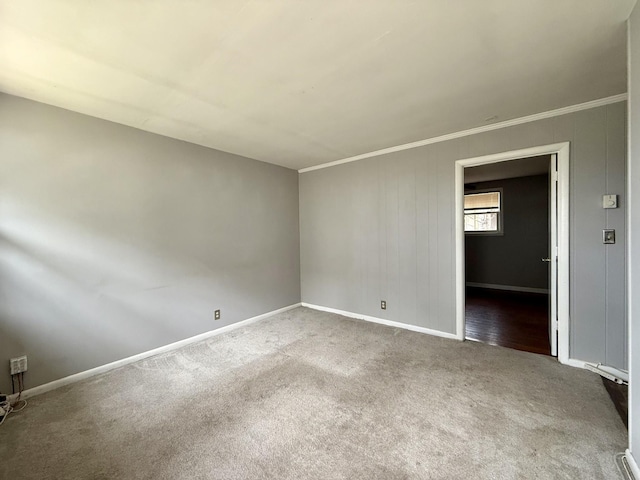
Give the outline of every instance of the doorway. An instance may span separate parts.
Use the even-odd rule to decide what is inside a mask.
[[[552,333],[550,326],[550,229],[550,174],[552,160],[555,171],[555,159],[550,154],[464,168],[465,274],[465,339],[546,355],[555,355],[550,340]]]
[[[520,311],[536,311],[548,314],[545,320],[548,333],[545,340],[550,354],[557,355],[560,362],[569,363],[568,347],[569,329],[569,224],[568,194],[569,182],[569,143],[561,143],[456,161],[456,259],[457,337],[462,340],[466,338],[467,326],[466,316],[467,298],[467,289],[465,247],[465,170],[482,165],[499,164],[493,167],[500,172],[508,167],[506,162],[544,156],[548,159],[549,171],[549,224],[548,235],[549,241],[548,256],[542,256],[536,260],[544,263],[548,274],[548,296],[532,298],[532,295],[544,293],[533,287],[534,291],[510,292],[512,297],[507,303],[507,310],[515,305],[521,305]],[[490,226],[496,235],[502,234],[500,228],[509,227],[498,219]],[[484,213],[495,213],[495,195],[491,206],[476,202],[477,208],[484,208]],[[493,289],[494,299],[507,295],[508,290]],[[479,219],[479,223],[494,221],[486,216]],[[498,285],[488,283],[480,287]],[[469,332],[474,328],[470,321]],[[473,298],[470,294],[469,300],[472,304]],[[478,194],[483,189],[477,188]],[[514,315],[507,312],[505,316]],[[526,336],[527,332],[521,333]]]

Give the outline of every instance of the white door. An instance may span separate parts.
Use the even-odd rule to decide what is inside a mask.
[[[549,257],[541,260],[549,263],[549,333],[551,352],[552,356],[558,356],[558,259],[558,189],[558,173],[557,154],[551,154],[550,179],[550,193],[549,230],[550,234],[549,247]]]

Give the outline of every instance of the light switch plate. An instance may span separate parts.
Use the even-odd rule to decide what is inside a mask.
[[[604,230],[603,231],[603,243],[606,244],[615,244],[615,230],[613,229],[606,229]]]
[[[612,209],[617,208],[617,195],[613,194],[613,195],[606,194],[608,195],[603,195],[603,208],[608,209]]]

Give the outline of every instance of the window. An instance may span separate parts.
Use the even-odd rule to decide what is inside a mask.
[[[465,194],[464,201],[464,227],[465,233],[478,234],[497,234],[502,233],[502,211],[501,207],[502,193],[501,189],[496,189],[491,191],[484,191]]]

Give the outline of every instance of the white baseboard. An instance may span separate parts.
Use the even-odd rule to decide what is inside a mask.
[[[364,320],[369,322],[376,323],[417,332],[450,339],[461,340],[465,340],[454,334],[403,323],[379,318],[375,317],[317,305],[302,302],[301,306],[317,310],[341,315],[352,318]],[[570,358],[563,360],[558,357],[558,361],[562,364],[576,368],[587,369],[587,362],[581,360]],[[640,480],[639,475],[636,480]]]
[[[637,462],[636,463],[635,459],[629,449],[628,448],[625,452],[625,459],[626,459],[630,469],[635,479],[636,480],[640,480],[640,469]]]
[[[570,358],[566,360],[561,362],[562,364],[577,368],[586,369],[586,365],[585,367],[586,362],[579,360]]]
[[[548,294],[549,290],[548,289],[528,287],[513,286],[507,285],[490,284],[471,282],[466,282],[466,286],[471,287],[483,288],[490,289],[498,290],[513,291],[527,293],[533,293]]]
[[[315,305],[302,302],[302,306],[305,307],[317,310],[341,315],[352,318],[363,320],[374,323],[380,324],[412,331],[456,340],[464,340],[455,334],[454,334],[403,323],[355,313],[332,308]]]
[[[94,376],[147,358],[177,349],[248,325],[272,316],[301,306],[301,303],[297,303],[241,321],[185,339],[141,353],[94,368],[84,371],[26,390],[22,394],[22,398],[29,398]]]
[[[570,358],[563,361],[559,359],[560,363],[576,368],[585,369],[597,373],[593,368],[599,365],[605,372],[610,374],[618,378],[627,382],[629,378],[628,373],[622,370],[609,366],[604,366],[599,364],[593,363],[571,358]],[[640,477],[637,478],[640,480]]]
[[[602,363],[595,363],[585,362],[585,368],[596,373],[609,380],[618,383],[623,383],[628,385],[629,381],[629,377],[628,372],[621,370],[617,368],[601,364]]]

